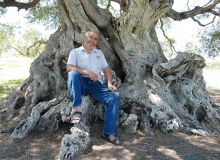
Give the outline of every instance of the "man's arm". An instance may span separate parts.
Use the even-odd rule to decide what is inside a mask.
[[[112,75],[109,67],[107,67],[103,69],[103,71],[105,78],[107,82],[108,89],[112,91],[116,91],[117,89],[117,87],[112,84]]]
[[[90,76],[89,75],[89,71],[85,69],[82,69],[71,64],[67,64],[66,69],[68,72],[74,70],[72,71],[77,71],[78,72],[82,75]]]
[[[78,72],[82,75],[88,76],[90,79],[95,81],[98,80],[98,76],[94,73],[88,70],[84,69],[82,69],[73,65],[69,64],[67,64],[66,69],[68,72],[74,70],[72,71],[77,71]]]

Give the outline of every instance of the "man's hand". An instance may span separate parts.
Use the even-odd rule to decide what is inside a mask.
[[[117,91],[117,87],[115,85],[109,84],[108,85],[108,89],[111,91]]]
[[[71,71],[71,70],[79,72],[81,75],[85,75],[89,77],[90,79],[94,81],[98,80],[98,78],[97,74],[94,73],[86,69],[82,69],[73,65],[69,64],[68,64],[66,68],[68,70],[66,71]]]
[[[93,73],[94,72],[89,71],[89,78],[94,81],[97,81],[98,79],[98,78],[97,74]]]

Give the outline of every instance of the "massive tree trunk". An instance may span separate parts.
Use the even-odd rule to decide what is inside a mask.
[[[106,9],[102,9],[98,7],[96,1],[82,0],[59,0],[60,17],[62,25],[50,38],[46,48],[33,62],[30,69],[30,74],[29,78],[25,80],[21,86],[10,95],[8,102],[8,113],[9,117],[18,116],[21,121],[19,125],[14,131],[12,135],[13,138],[22,138],[35,127],[42,130],[49,129],[59,129],[61,122],[69,122],[71,115],[71,104],[66,93],[66,88],[67,74],[65,68],[70,50],[81,45],[83,40],[84,33],[88,30],[98,30],[101,34],[98,46],[104,53],[111,68],[121,80],[121,84],[119,87],[121,98],[119,125],[130,131],[134,132],[138,129],[142,129],[147,134],[155,130],[155,128],[165,132],[170,132],[178,130],[189,133],[205,134],[215,132],[220,132],[220,112],[219,107],[214,104],[207,93],[205,83],[202,74],[202,70],[205,65],[205,60],[200,56],[195,54],[179,53],[175,59],[168,61],[163,53],[157,38],[155,27],[158,19],[168,14],[172,7],[172,1],[168,0],[158,1],[160,0],[131,0],[124,4],[122,9],[120,18],[113,19],[111,13]],[[84,97],[83,102],[84,110],[84,122],[87,124],[97,116],[102,117],[102,112],[99,106],[93,103],[91,97]]]

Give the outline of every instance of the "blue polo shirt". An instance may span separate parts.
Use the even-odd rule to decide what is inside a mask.
[[[82,69],[86,69],[91,71],[92,72],[98,75],[98,79],[101,83],[101,72],[104,68],[108,67],[108,63],[107,62],[102,51],[96,48],[92,48],[94,49],[89,53],[86,53],[83,46],[82,46],[78,48],[76,48],[71,50],[67,64],[69,64],[73,65]]]

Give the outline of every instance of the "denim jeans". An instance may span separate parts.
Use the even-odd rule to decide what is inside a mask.
[[[103,132],[108,135],[117,133],[116,132],[116,123],[118,115],[120,98],[118,92],[113,92],[108,90],[107,86],[98,81],[94,81],[89,78],[81,76],[78,72],[74,71],[70,71],[68,74],[68,92],[71,98],[72,103],[74,108],[75,107],[80,106],[82,102],[81,96],[84,95],[91,95],[97,102],[102,104],[106,106],[105,108],[104,119],[104,127]]]

